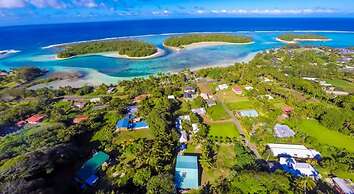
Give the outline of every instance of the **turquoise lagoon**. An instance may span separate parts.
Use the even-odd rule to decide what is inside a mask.
[[[95,79],[95,82],[106,83],[112,83],[120,80],[138,77],[144,77],[162,72],[176,72],[187,68],[192,69],[203,68],[213,66],[220,66],[231,65],[235,63],[250,60],[255,53],[270,49],[281,47],[285,45],[275,40],[276,36],[285,32],[276,32],[258,31],[254,32],[227,32],[233,34],[240,34],[249,36],[253,38],[255,43],[248,45],[227,45],[211,46],[188,49],[176,52],[166,49],[161,45],[165,39],[176,34],[149,35],[132,37],[132,38],[143,40],[154,44],[160,48],[165,50],[165,54],[157,58],[142,60],[134,60],[113,58],[101,56],[85,56],[62,60],[55,60],[56,47],[44,48],[39,48],[28,50],[24,50],[21,52],[0,60],[0,69],[8,69],[24,66],[37,66],[52,71],[79,71],[85,74],[87,80]],[[302,45],[327,46],[339,48],[354,46],[354,32],[336,32],[310,32],[312,33],[321,34],[333,40],[326,42],[306,42],[300,44]],[[304,33],[299,30],[297,33]]]

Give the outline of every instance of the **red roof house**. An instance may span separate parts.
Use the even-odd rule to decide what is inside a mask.
[[[17,127],[22,128],[27,122],[23,120],[19,121],[16,123],[16,125]]]
[[[45,115],[37,114],[35,115],[34,115],[26,119],[27,123],[32,124],[38,124],[43,121],[43,120],[46,116]]]
[[[237,86],[232,89],[235,94],[241,95],[242,93],[242,89],[239,87]]]
[[[88,120],[89,117],[85,115],[80,115],[76,117],[75,117],[73,121],[74,124],[78,124],[87,120]]]

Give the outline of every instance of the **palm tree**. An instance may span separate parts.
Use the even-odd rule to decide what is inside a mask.
[[[308,192],[306,191],[311,191],[315,189],[316,187],[316,182],[310,177],[304,177],[297,179],[295,182],[296,189],[304,193]]]

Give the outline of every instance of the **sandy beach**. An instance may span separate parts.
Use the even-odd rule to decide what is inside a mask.
[[[290,44],[295,44],[299,42],[323,42],[330,41],[333,39],[294,39],[293,41],[289,41],[283,40],[277,37],[276,40],[283,43]]]
[[[163,44],[164,47],[172,50],[177,52],[186,49],[191,49],[205,47],[212,46],[229,45],[245,45],[254,44],[254,42],[241,43],[237,43],[223,42],[215,41],[213,42],[203,42],[193,43],[188,45],[184,45],[183,48],[167,46],[168,45]]]
[[[125,59],[138,60],[150,59],[159,57],[164,55],[165,53],[165,51],[163,49],[157,48],[157,52],[149,56],[141,57],[132,57],[125,55],[121,55],[117,52],[110,52],[92,53],[88,54],[80,55],[75,56],[66,58],[59,58],[56,56],[55,55],[55,60],[65,60],[79,57],[90,56],[101,56],[115,58]]]

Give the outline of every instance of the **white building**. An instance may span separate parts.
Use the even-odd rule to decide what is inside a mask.
[[[193,133],[197,133],[199,130],[198,124],[197,123],[193,123],[195,124],[192,124]]]
[[[218,85],[216,89],[218,91],[220,91],[228,89],[229,86],[226,84],[220,84],[222,85]]]
[[[101,101],[101,99],[99,98],[94,98],[90,99],[90,102],[93,103],[97,103]]]
[[[188,140],[188,136],[186,132],[187,131],[181,131],[181,135],[179,141],[181,143],[186,143]]]
[[[320,156],[320,153],[315,150],[309,149],[307,148],[303,145],[283,144],[267,144],[267,148],[271,151],[274,157],[281,157],[283,156],[296,158],[307,159],[312,159],[317,157]]]
[[[195,108],[197,109],[192,109],[191,111],[196,114],[198,114],[200,116],[205,116],[206,112],[205,108]]]

